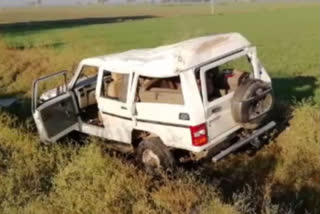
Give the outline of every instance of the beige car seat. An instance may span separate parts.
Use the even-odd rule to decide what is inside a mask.
[[[180,83],[175,86],[173,82],[169,80],[157,79],[147,79],[142,82],[141,81],[141,86],[139,90],[139,97],[141,102],[151,102],[173,104],[184,104]]]
[[[227,83],[226,89],[227,87],[229,92],[234,91],[236,90],[245,79],[249,77],[249,73],[245,71],[237,69],[235,69],[234,68],[232,77],[227,78],[227,80],[226,85]]]
[[[106,91],[107,92],[106,94],[108,97],[115,98],[121,101],[126,101],[127,90],[128,76],[124,74],[117,74],[113,73],[111,74],[113,81],[107,84]]]

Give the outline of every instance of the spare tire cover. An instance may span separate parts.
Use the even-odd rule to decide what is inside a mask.
[[[241,123],[257,123],[257,118],[259,122],[266,116],[266,112],[270,111],[273,105],[273,96],[271,88],[271,85],[260,80],[256,79],[248,79],[239,86],[236,90],[233,97],[231,105],[232,115],[235,121]],[[247,102],[244,102],[248,100],[257,97],[261,98]],[[267,90],[271,91],[263,96],[258,96],[267,91]],[[256,119],[250,119],[254,117]]]

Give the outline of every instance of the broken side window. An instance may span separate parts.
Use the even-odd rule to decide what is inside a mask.
[[[206,88],[207,92],[208,101],[210,102],[231,92],[235,91],[238,86],[247,78],[249,77],[249,72],[253,70],[252,66],[247,57],[240,57],[240,58],[233,60],[219,66],[212,68],[208,69],[205,73]]]

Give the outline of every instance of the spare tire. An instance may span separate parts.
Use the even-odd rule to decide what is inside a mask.
[[[236,90],[233,97],[231,105],[232,115],[235,121],[242,124],[244,128],[249,129],[254,129],[258,127],[263,121],[266,117],[268,113],[272,108],[274,101],[271,85],[267,83],[257,79],[248,79],[241,84]]]

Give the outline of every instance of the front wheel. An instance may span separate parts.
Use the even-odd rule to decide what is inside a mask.
[[[167,172],[171,172],[174,170],[175,164],[175,160],[171,152],[162,142],[159,138],[150,138],[142,141],[138,146],[136,150],[136,155],[137,160],[141,165],[148,173],[155,174],[159,173],[162,171]]]

